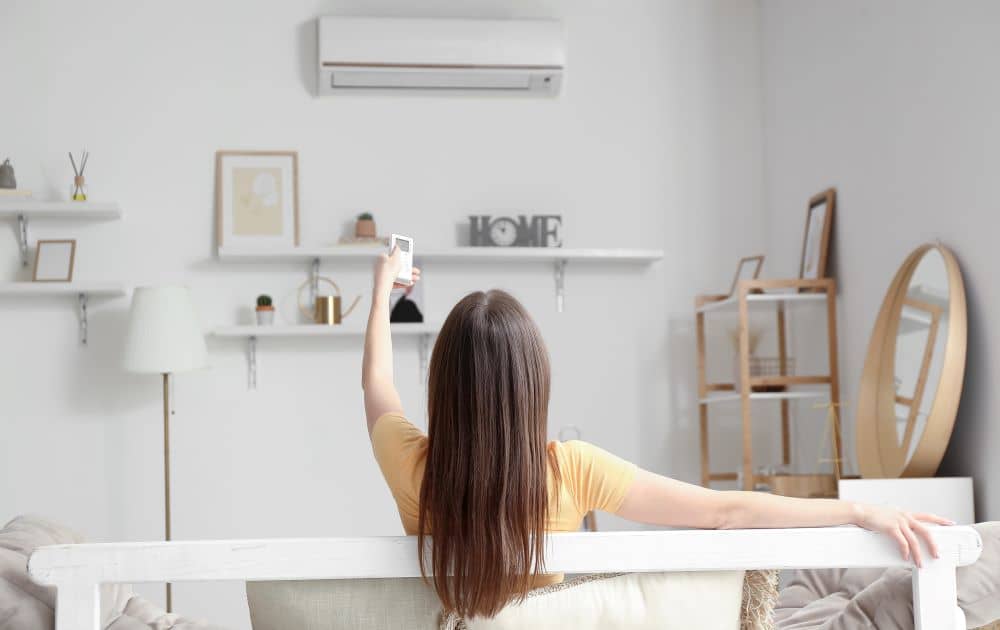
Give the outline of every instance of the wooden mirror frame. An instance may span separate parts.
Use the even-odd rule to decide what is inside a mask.
[[[967,341],[967,315],[965,293],[960,269],[954,255],[941,244],[926,244],[919,247],[908,256],[896,274],[886,294],[872,332],[860,384],[856,426],[857,457],[861,476],[867,478],[927,477],[936,473],[951,436],[959,404],[964,378]],[[924,430],[910,459],[906,461],[907,449],[900,445],[896,425],[895,356],[897,335],[903,306],[913,274],[926,254],[935,250],[943,257],[948,279],[949,305],[948,329],[940,378],[933,392],[933,400]]]

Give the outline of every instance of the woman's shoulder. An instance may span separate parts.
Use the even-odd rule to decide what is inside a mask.
[[[577,458],[590,452],[597,447],[587,442],[580,440],[557,441],[553,440],[548,443],[548,450],[560,459],[566,459]]]
[[[371,440],[377,451],[382,447],[391,445],[395,448],[421,446],[426,443],[427,438],[423,431],[417,427],[401,412],[390,412],[380,416],[373,425],[371,435]]]

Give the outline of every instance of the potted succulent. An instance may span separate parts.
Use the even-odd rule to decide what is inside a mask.
[[[256,317],[258,325],[272,325],[274,320],[274,314],[275,310],[271,296],[263,294],[257,297],[256,304]]]
[[[365,212],[358,215],[355,226],[355,238],[374,239],[376,238],[376,227],[372,213]]]

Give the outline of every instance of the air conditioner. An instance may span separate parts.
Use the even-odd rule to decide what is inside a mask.
[[[509,20],[349,17],[327,16],[318,18],[319,94],[326,95],[342,91],[364,89],[432,90],[476,90],[555,94],[559,91],[565,64],[565,45],[562,24],[552,20]]]

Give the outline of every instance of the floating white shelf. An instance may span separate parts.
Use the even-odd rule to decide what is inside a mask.
[[[366,330],[350,326],[336,325],[332,326],[326,325],[274,325],[270,326],[242,325],[219,327],[212,330],[212,335],[224,338],[273,337],[280,338],[303,337],[362,337]],[[438,330],[439,326],[423,323],[391,324],[391,331],[394,336],[421,335],[435,334]]]
[[[22,297],[37,296],[73,296],[86,295],[92,297],[123,297],[127,294],[125,287],[120,284],[101,282],[70,282],[66,283],[48,282],[15,282],[13,283],[0,283],[0,296],[18,296]]]
[[[0,217],[6,217],[15,218],[22,215],[27,218],[50,219],[63,219],[99,221],[120,219],[123,213],[118,203],[111,202],[75,201],[39,201],[30,199],[0,199]]]
[[[747,299],[748,303],[765,302],[826,302],[826,293],[771,292],[771,293],[748,294]],[[735,310],[739,307],[738,297],[733,296],[724,300],[713,302],[709,302],[697,308],[695,313],[702,313],[714,311]]]
[[[117,298],[126,296],[126,289],[122,284],[99,282],[15,282],[13,283],[0,283],[0,298],[9,297],[75,297],[77,301],[80,343],[86,346],[88,337],[88,302],[90,298]]]
[[[123,216],[120,206],[113,202],[67,201],[39,201],[28,198],[1,198],[0,203],[0,218],[16,219],[18,224],[16,230],[22,266],[26,268],[29,264],[29,248],[28,225],[30,219],[52,219],[98,221],[118,220]]]
[[[508,247],[455,247],[442,249],[416,249],[415,261],[420,264],[441,262],[462,263],[510,263],[514,262],[533,263],[550,263],[554,265],[557,311],[563,312],[565,267],[570,262],[613,264],[648,265],[663,258],[663,250],[631,249],[595,249]],[[219,261],[252,263],[305,261],[311,263],[311,277],[314,285],[318,281],[320,261],[327,260],[369,262],[378,254],[387,251],[383,246],[374,247],[348,245],[342,246],[285,248],[266,251],[247,251],[219,248],[217,254]]]
[[[246,339],[247,345],[248,373],[248,385],[250,389],[257,389],[257,340],[264,338],[283,338],[352,337],[361,340],[366,330],[353,326],[304,324],[302,325],[274,325],[268,326],[240,325],[217,327],[211,333],[214,337]],[[429,357],[430,339],[439,331],[440,325],[425,323],[398,323],[389,325],[393,337],[407,336],[416,338],[418,343],[420,370],[420,382],[424,382]]]
[[[831,396],[829,390],[808,390],[806,391],[764,392],[751,393],[750,400],[782,400],[805,399],[827,399]],[[707,397],[699,400],[699,404],[708,404],[724,402],[741,401],[741,394],[737,392],[721,392],[711,394]]]
[[[663,258],[663,250],[629,249],[602,249],[506,247],[455,247],[442,249],[417,250],[415,259],[420,262],[508,262],[519,261],[528,262],[587,261],[615,263],[651,263]],[[367,261],[378,254],[386,251],[386,247],[333,246],[329,247],[307,247],[289,248],[263,252],[231,250],[221,248],[217,251],[219,260],[237,262],[336,260],[348,261],[352,260]]]

